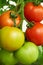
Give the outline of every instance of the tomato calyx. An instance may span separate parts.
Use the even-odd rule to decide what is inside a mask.
[[[16,21],[15,20],[18,16],[17,17],[16,13],[12,12],[10,12],[10,19],[11,17],[14,22],[14,27],[16,27]]]
[[[27,28],[32,28],[34,26],[34,22],[28,22],[27,26],[26,24]]]
[[[13,21],[14,23],[14,27],[18,27],[19,28],[21,23],[20,20],[21,22],[21,17],[18,13],[18,12],[11,11],[10,13],[10,17]]]
[[[37,6],[42,2],[40,0],[36,0],[32,3]]]
[[[13,18],[17,18],[17,15],[14,13],[10,12],[10,17]]]

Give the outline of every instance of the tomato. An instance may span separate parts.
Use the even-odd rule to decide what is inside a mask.
[[[15,24],[13,18],[10,17],[10,13],[14,12],[12,11],[10,11],[10,10],[6,12],[1,15],[1,20],[0,18],[1,23],[1,27],[8,26],[14,26]],[[17,14],[17,18],[15,18],[16,25],[18,26],[20,23],[21,19],[20,15]]]
[[[43,24],[39,23],[35,24],[32,28],[27,28],[26,33],[26,38],[28,41],[32,41],[33,42],[37,45],[43,45]]]
[[[32,64],[35,65],[43,65],[43,47],[42,46],[38,46],[39,50],[39,56],[38,60],[34,63]]]
[[[43,20],[43,7],[40,5],[36,5],[38,6],[34,5],[34,3],[33,2],[29,2],[25,5],[24,10],[24,14],[25,18],[29,21],[32,21],[39,22]]]
[[[6,26],[7,27],[3,27],[1,31],[1,44],[2,48],[3,48],[9,51],[13,51],[17,50],[23,45],[25,40],[24,33],[18,28],[14,27],[10,27]]]
[[[2,65],[13,65],[17,63],[18,62],[13,53],[14,52],[9,52],[5,50],[2,49],[1,52],[1,59]]]
[[[38,47],[33,43],[31,42],[25,42],[25,43],[19,50],[15,52],[15,55],[18,60],[18,61],[24,65],[32,64],[34,62],[38,59],[39,53]]]

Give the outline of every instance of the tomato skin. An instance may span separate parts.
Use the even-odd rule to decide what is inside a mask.
[[[38,47],[33,43],[31,42],[25,42],[25,43],[15,54],[15,55],[19,62],[23,64],[24,65],[29,65],[33,63],[38,59],[39,53]],[[36,55],[36,53],[37,53],[37,54]],[[31,58],[30,59],[30,57],[31,57]]]
[[[2,27],[7,26],[13,26],[14,24],[14,22],[10,19],[10,15],[9,15],[11,11],[8,11],[4,13],[1,15],[1,25]]]
[[[27,28],[26,33],[26,38],[28,41],[32,41],[33,42],[37,45],[43,45],[43,24],[39,23],[37,24],[36,24],[31,28]]]
[[[18,61],[15,57],[13,53],[14,52],[10,52],[3,49],[2,48],[0,52],[1,60],[1,64],[8,65],[13,65],[17,63]]]
[[[18,50],[24,43],[25,39],[24,34],[19,28],[14,27],[10,27],[6,26],[7,27],[3,27],[1,31],[1,44],[2,48],[6,49],[4,50],[13,51]]]
[[[26,4],[24,8],[24,15],[27,20],[30,21],[41,22],[39,21],[43,20],[43,7],[40,5],[37,6],[35,5],[31,2],[30,2]]]
[[[1,27],[8,26],[14,26],[14,21],[11,17],[10,19],[10,13],[14,11],[12,11],[8,10],[8,11],[2,14],[1,17],[0,22],[1,20]],[[21,18],[17,13],[17,18],[15,18],[16,24],[17,25],[21,24],[20,23]]]

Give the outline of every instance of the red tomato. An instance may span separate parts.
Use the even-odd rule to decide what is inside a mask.
[[[14,26],[14,20],[10,17],[10,13],[13,11],[11,11],[10,10],[6,12],[1,15],[1,21],[0,19],[1,23],[1,27],[8,26]],[[21,18],[17,13],[17,18],[15,18],[16,25],[18,26],[20,24]]]
[[[32,28],[27,28],[26,33],[26,38],[28,41],[32,41],[33,42],[37,45],[43,45],[43,24],[39,23],[35,24]]]
[[[35,6],[37,5],[35,5],[31,2],[30,2],[26,4],[24,8],[24,15],[27,20],[30,21],[41,22],[39,21],[43,20],[43,7],[40,5]]]

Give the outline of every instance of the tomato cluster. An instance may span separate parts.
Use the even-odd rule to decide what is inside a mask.
[[[30,2],[28,3],[24,6],[24,15],[27,20],[28,20],[27,24],[28,22],[27,28],[25,32],[25,35],[24,33],[20,28],[22,21],[21,22],[22,19],[20,15],[21,14],[18,14],[15,12],[11,10],[5,11],[7,12],[2,13],[2,15],[0,15],[0,42],[1,40],[0,45],[0,64],[3,65],[13,65],[17,64],[18,65],[18,64],[22,65],[20,64],[25,65],[31,64],[32,65],[33,64],[34,65],[34,62],[36,65],[38,61],[39,63],[41,58],[43,61],[43,24],[39,22],[42,20],[43,20],[43,7],[40,5],[36,6],[36,4],[35,6],[33,2]],[[32,22],[29,22],[30,21]],[[42,63],[43,65],[43,62]]]
[[[37,7],[34,3],[30,2],[29,4],[29,2],[25,5],[24,10],[24,14],[25,18],[29,21],[28,22],[30,21],[30,23],[33,22],[34,23],[33,27],[27,29],[26,32],[26,37],[28,41],[32,41],[33,42],[37,45],[43,45],[43,24],[39,23],[43,20],[43,7],[41,5],[37,5]],[[29,24],[28,23],[28,25],[29,25]]]

